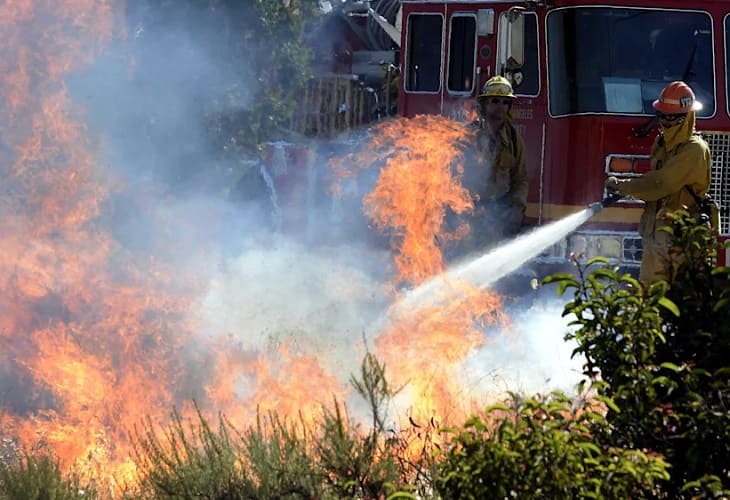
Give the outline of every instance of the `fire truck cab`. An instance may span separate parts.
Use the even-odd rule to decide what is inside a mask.
[[[491,75],[503,75],[512,81],[516,96],[513,122],[526,140],[529,186],[526,223],[531,226],[542,225],[575,212],[605,197],[603,185],[607,176],[634,177],[649,169],[649,151],[656,133],[652,102],[668,82],[681,79],[689,84],[704,107],[697,113],[697,127],[712,148],[711,193],[721,206],[721,240],[730,237],[730,84],[726,70],[730,56],[730,15],[724,0],[699,0],[690,4],[684,0],[624,0],[620,2],[564,0],[536,1],[402,0],[399,111],[404,117],[431,112],[459,118],[467,100],[474,100],[482,85]],[[574,252],[588,256],[603,255],[628,268],[637,268],[641,258],[641,241],[636,230],[643,202],[624,199],[598,213],[577,231],[539,257],[544,264],[564,262]],[[719,255],[720,264],[730,265],[730,253]]]

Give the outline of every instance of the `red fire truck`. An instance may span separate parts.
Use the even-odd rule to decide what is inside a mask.
[[[726,240],[730,235],[730,81],[725,71],[730,59],[730,17],[727,0],[636,0],[610,1],[562,0],[513,2],[500,0],[460,1],[402,0],[399,112],[406,116],[424,113],[457,114],[463,111],[464,99],[474,99],[483,82],[496,73],[511,79],[518,98],[514,106],[514,122],[526,140],[530,186],[526,221],[532,225],[542,225],[572,213],[604,197],[603,184],[607,176],[632,177],[648,169],[650,148],[656,132],[652,102],[669,81],[684,80],[692,87],[703,106],[697,116],[697,128],[703,133],[713,153],[711,193],[722,207],[720,237]],[[641,201],[624,200],[598,213],[580,229],[540,258],[546,263],[564,262],[571,252],[610,257],[628,267],[637,267],[641,257],[641,241],[635,229],[641,212]],[[730,264],[730,255],[721,254],[720,263]]]
[[[384,16],[368,6],[359,14],[382,29],[381,37],[391,42],[391,58],[381,45],[375,53],[378,60],[387,59],[388,85],[393,67],[399,73],[398,114],[409,117],[430,112],[458,118],[488,78],[499,73],[511,80],[518,98],[513,107],[515,125],[526,140],[529,187],[526,224],[538,227],[573,213],[604,197],[603,183],[607,176],[634,177],[649,169],[649,151],[657,131],[652,104],[667,83],[678,79],[689,83],[703,107],[697,114],[697,127],[710,145],[713,159],[711,193],[721,206],[720,240],[730,239],[730,78],[725,70],[730,61],[730,17],[727,0],[651,0],[596,1],[592,0],[509,1],[500,0],[383,0],[390,15]],[[643,202],[625,199],[605,209],[537,260],[547,273],[553,266],[566,263],[571,253],[607,256],[628,269],[638,269],[643,245],[636,229]],[[274,177],[279,173],[284,199],[291,186],[292,172],[312,172],[311,165],[292,169],[291,162],[304,150],[278,145],[272,151]],[[730,266],[730,253],[721,252],[718,263]],[[317,193],[310,188],[307,200],[317,199]],[[352,65],[353,81],[360,72]],[[294,226],[304,227],[298,219]]]

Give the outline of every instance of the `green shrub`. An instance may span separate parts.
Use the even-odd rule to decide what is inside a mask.
[[[681,488],[686,484],[716,485],[726,496],[730,496],[730,401],[730,292],[728,285],[730,268],[716,266],[718,242],[715,234],[706,226],[696,224],[694,218],[684,211],[672,215],[674,236],[667,264],[670,285],[666,296],[678,305],[679,314],[663,314],[666,342],[656,350],[658,361],[672,368],[668,373],[671,391],[664,399],[663,404],[672,410],[671,428],[662,428],[664,436],[662,452],[666,454],[673,466],[673,488]]]
[[[258,418],[256,427],[249,428],[242,436],[242,459],[245,465],[244,476],[248,491],[252,492],[255,498],[328,498],[324,493],[324,478],[312,455],[310,442],[305,425],[295,426],[287,423],[275,415],[271,415],[268,419]]]
[[[133,440],[134,458],[138,468],[142,492],[153,497],[192,498],[243,498],[244,487],[238,450],[231,438],[231,429],[223,419],[219,419],[219,431],[214,431],[198,411],[199,420],[197,425],[185,426],[179,414],[173,411],[173,423],[161,437],[155,431],[149,419],[143,429],[135,431]]]
[[[566,305],[564,315],[574,315],[577,329],[567,336],[579,342],[575,352],[586,356],[585,372],[598,394],[615,402],[615,409],[609,409],[607,416],[612,431],[599,436],[602,441],[610,445],[649,450],[664,456],[671,466],[671,479],[662,487],[669,498],[728,498],[730,483],[730,383],[730,292],[728,288],[729,268],[716,267],[717,240],[707,227],[697,224],[689,214],[681,211],[672,215],[672,227],[662,228],[674,236],[666,263],[668,281],[658,281],[645,288],[628,275],[618,275],[603,258],[589,261],[584,269],[580,265],[578,275],[557,275],[550,280],[557,282],[561,292],[568,288],[575,288],[574,299]]]
[[[618,275],[615,269],[609,268],[607,259],[597,258],[588,262],[585,268],[578,264],[578,274],[559,274],[546,279],[546,283],[557,282],[560,295],[567,289],[575,289],[573,300],[567,303],[563,314],[572,318],[570,325],[575,328],[566,335],[566,340],[575,340],[577,345],[573,353],[582,355],[585,360],[584,373],[598,394],[614,400],[616,410],[608,408],[607,419],[614,424],[621,423],[612,430],[609,442],[615,446],[656,449],[656,439],[662,437],[653,432],[662,416],[653,411],[662,404],[662,397],[667,391],[668,379],[660,376],[661,367],[656,364],[654,356],[657,345],[665,342],[660,309],[676,311],[676,305],[666,297],[666,283],[658,282],[643,294],[642,285],[629,274]]]
[[[32,499],[55,500],[86,500],[98,498],[97,492],[90,486],[81,484],[79,478],[74,475],[64,477],[57,461],[49,455],[43,453],[35,455],[24,454],[9,462],[0,459],[0,499],[7,500],[25,500]]]
[[[451,446],[440,465],[439,476],[436,480],[437,490],[444,498],[475,499],[494,498],[545,499],[604,498],[608,499],[653,498],[657,491],[657,483],[668,478],[667,465],[661,458],[639,451],[599,445],[592,436],[596,429],[606,429],[608,425],[603,416],[583,401],[576,402],[557,392],[551,395],[526,398],[513,394],[508,404],[489,407],[484,417],[475,416],[455,436]]]
[[[402,452],[411,442],[394,437],[385,425],[388,404],[395,392],[387,384],[384,368],[373,355],[367,354],[362,364],[360,376],[351,378],[352,385],[370,406],[372,427],[366,432],[348,416],[345,407],[335,400],[332,409],[324,409],[321,424],[308,429],[301,417],[298,425],[292,425],[274,414],[264,418],[259,416],[255,425],[240,433],[221,416],[217,431],[213,430],[198,410],[198,424],[185,426],[177,412],[173,413],[173,424],[160,436],[149,421],[134,433],[134,458],[140,473],[141,496],[153,498],[276,498],[280,499],[311,498],[330,499],[353,498],[414,498],[409,492],[418,489],[408,481],[415,477],[426,478],[428,467],[423,465],[431,456],[425,454],[417,460],[404,461]]]
[[[350,381],[355,390],[368,404],[371,420],[371,428],[365,432],[360,424],[353,423],[342,406],[335,401],[332,410],[325,410],[320,437],[315,444],[316,453],[331,489],[340,498],[388,498],[402,490],[412,489],[408,486],[409,472],[404,462],[398,460],[398,453],[404,451],[403,442],[390,434],[385,424],[388,406],[392,398],[397,392],[390,387],[385,376],[385,367],[371,353],[367,353],[362,363],[359,377],[352,376]]]
[[[156,434],[149,421],[135,436],[135,461],[140,472],[140,482],[144,493],[154,498],[215,498],[238,499],[261,498],[309,498],[321,496],[324,479],[312,460],[304,431],[286,423],[273,414],[267,418],[258,415],[257,424],[240,433],[223,418],[219,418],[218,430],[214,431],[204,417],[198,411],[198,424],[185,426],[178,413],[174,412],[174,422],[162,438]]]

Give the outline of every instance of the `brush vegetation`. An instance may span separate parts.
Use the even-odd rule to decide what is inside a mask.
[[[16,500],[78,500],[92,498],[100,498],[99,493],[89,485],[82,485],[82,481],[75,474],[65,475],[61,472],[60,464],[49,454],[44,451],[32,454],[19,454],[13,457],[3,457],[0,461],[0,498]]]
[[[432,422],[397,430],[386,425],[389,404],[398,391],[388,384],[385,367],[371,354],[365,355],[359,372],[350,379],[355,391],[369,404],[369,422],[355,422],[342,402],[335,400],[323,410],[319,425],[306,424],[303,418],[286,419],[276,414],[260,415],[254,426],[238,431],[221,414],[213,426],[199,411],[196,423],[187,423],[174,411],[172,425],[163,433],[155,432],[149,420],[133,432],[139,481],[118,498],[233,499],[385,499],[410,498],[479,499],[485,498],[556,499],[678,499],[730,498],[730,341],[728,269],[713,266],[718,246],[709,229],[696,225],[688,214],[681,212],[674,217],[674,241],[667,266],[670,280],[643,288],[631,275],[619,273],[605,258],[576,263],[578,272],[548,277],[562,295],[570,290],[574,294],[563,310],[574,326],[565,337],[576,342],[575,352],[585,358],[583,397],[570,397],[559,392],[534,396],[515,394],[455,427],[443,428]],[[105,498],[73,476],[63,476],[57,463],[48,455],[36,454],[0,461],[0,499],[54,499]]]

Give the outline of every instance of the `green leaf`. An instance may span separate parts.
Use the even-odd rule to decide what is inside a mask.
[[[601,451],[599,447],[593,443],[591,442],[582,442],[584,443],[579,443],[578,446],[582,449],[592,453],[596,455],[600,455]]]
[[[701,368],[692,368],[690,372],[694,375],[706,377],[711,377],[711,376],[710,372],[705,369]]]
[[[589,266],[599,263],[605,264],[609,264],[610,260],[606,257],[602,256],[595,256],[587,261],[586,265]]]
[[[730,267],[726,267],[725,266],[721,267],[715,268],[711,271],[711,275],[715,276],[723,274],[727,274],[730,275]],[[730,243],[730,240],[727,240],[726,243]]]
[[[721,298],[721,299],[717,301],[715,305],[713,307],[713,312],[718,312],[727,307],[730,302],[730,299],[726,298]]]
[[[660,305],[672,313],[677,317],[681,316],[678,308],[675,303],[666,297],[662,297],[658,300],[658,304]]]
[[[673,363],[669,362],[664,362],[659,365],[659,366],[666,369],[670,370],[676,373],[680,373],[680,367]]]
[[[621,413],[621,410],[619,408],[611,398],[606,396],[600,395],[596,395],[596,399],[602,402],[607,406],[613,411],[617,413]]]
[[[565,290],[569,287],[579,288],[579,284],[577,280],[573,279],[566,279],[559,282],[556,292],[558,296],[562,296],[565,292]]]
[[[559,281],[567,280],[574,281],[575,279],[575,275],[571,273],[565,272],[563,273],[555,273],[544,278],[543,281],[544,284],[548,284],[553,283]]]
[[[507,405],[502,403],[498,403],[489,406],[486,411],[489,412],[505,411],[509,411],[512,409]]]
[[[658,385],[666,387],[675,385],[674,384],[668,377],[662,376],[655,378],[651,380],[651,384],[654,385]]]
[[[699,488],[702,486],[701,485],[700,481],[691,481],[686,483],[682,486],[681,491],[685,492],[691,489],[695,488]]]

